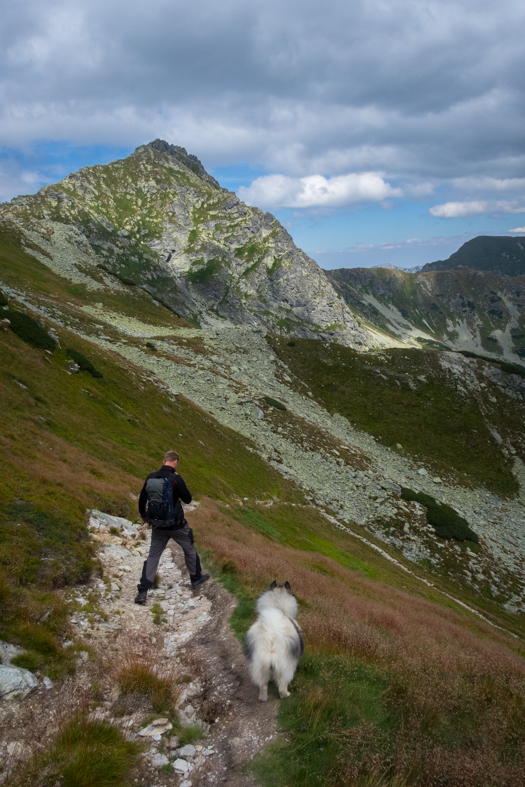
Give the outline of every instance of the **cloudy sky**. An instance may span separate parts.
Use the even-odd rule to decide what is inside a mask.
[[[275,213],[300,245],[325,268],[389,263],[406,267],[448,257],[463,241],[480,234],[525,234],[525,47],[523,43],[525,4],[513,0],[353,0],[151,0],[45,0],[19,0],[3,7],[0,31],[0,200],[33,191],[84,165],[105,162],[128,154],[137,146],[158,137],[188,148],[225,187],[237,192],[244,201]]]

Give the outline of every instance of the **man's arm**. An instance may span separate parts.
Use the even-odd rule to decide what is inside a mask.
[[[174,502],[177,498],[177,497],[181,499],[183,503],[188,504],[192,501],[192,496],[187,487],[184,481],[180,475],[176,474],[176,475],[173,487],[174,495]]]
[[[145,520],[147,503],[146,482],[145,482],[139,497],[138,505],[139,507],[139,512],[141,517],[143,521]]]

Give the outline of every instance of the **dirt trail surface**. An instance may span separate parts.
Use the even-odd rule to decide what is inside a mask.
[[[268,703],[262,703],[257,700],[258,690],[251,683],[240,643],[231,631],[228,621],[235,604],[230,595],[219,584],[209,580],[203,592],[211,602],[213,612],[210,620],[187,645],[185,664],[192,674],[196,675],[202,687],[202,694],[194,700],[198,707],[197,714],[210,725],[206,744],[215,750],[215,756],[207,760],[206,766],[192,774],[193,787],[214,783],[226,784],[230,787],[250,787],[255,784],[252,774],[242,772],[242,768],[269,742],[277,737],[277,716],[280,700],[270,696]],[[176,558],[180,565],[181,558],[178,554]]]
[[[143,742],[144,752],[139,770],[133,775],[136,783],[149,787],[197,787],[216,783],[233,787],[251,787],[256,783],[251,773],[242,770],[265,745],[276,738],[279,701],[274,694],[266,704],[257,701],[257,689],[251,684],[241,646],[228,622],[236,602],[223,587],[211,579],[195,591],[191,587],[181,551],[174,542],[163,554],[159,567],[160,587],[149,592],[147,606],[134,605],[136,586],[149,545],[149,536],[143,541],[138,527],[127,520],[91,511],[90,526],[104,571],[104,581],[98,578],[73,593],[80,609],[71,616],[72,628],[79,634],[62,645],[78,649],[76,674],[54,684],[47,679],[40,679],[34,691],[24,698],[0,702],[0,784],[15,766],[28,760],[36,751],[47,746],[62,724],[78,710],[89,711],[89,718],[105,719],[120,727],[128,738]],[[176,714],[183,728],[201,724],[204,734],[183,747],[170,720],[158,713],[139,695],[121,695],[117,679],[119,671],[131,660],[147,661],[160,677],[168,677],[177,688]],[[95,595],[99,612],[87,611]]]

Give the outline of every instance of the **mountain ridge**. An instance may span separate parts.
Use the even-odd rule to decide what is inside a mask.
[[[296,247],[289,234],[273,215],[245,205],[235,195],[222,188],[185,149],[157,140],[139,147],[127,159],[83,169],[64,178],[59,184],[45,186],[34,196],[18,197],[0,207],[0,220],[24,238],[28,251],[57,272],[92,290],[121,285],[140,287],[181,316],[200,323],[220,318],[295,335],[323,338],[365,350],[372,343],[371,335],[359,326],[351,311],[335,291],[317,263]]]

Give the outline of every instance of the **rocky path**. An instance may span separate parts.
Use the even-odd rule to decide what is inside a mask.
[[[191,589],[181,551],[174,545],[163,554],[159,568],[159,587],[149,593],[147,606],[134,605],[136,586],[149,545],[149,538],[142,540],[140,528],[126,520],[91,511],[90,529],[99,546],[98,552],[105,576],[74,593],[77,610],[70,618],[76,635],[62,646],[80,648],[76,674],[60,682],[31,680],[31,691],[23,698],[9,697],[0,702],[0,784],[13,767],[29,759],[32,754],[48,745],[60,726],[78,710],[90,711],[90,719],[105,719],[120,727],[129,739],[141,741],[145,751],[135,780],[146,787],[195,787],[213,784],[249,787],[254,784],[252,775],[241,770],[265,745],[276,737],[279,700],[275,697],[265,704],[257,702],[257,690],[251,685],[241,647],[228,622],[236,602],[224,588],[211,579],[196,592]],[[148,663],[160,677],[167,677],[176,688],[176,714],[182,728],[191,728],[193,740],[185,746],[179,741],[172,721],[153,711],[140,697],[120,693],[117,675],[128,663]],[[95,595],[99,605],[92,606]]]

